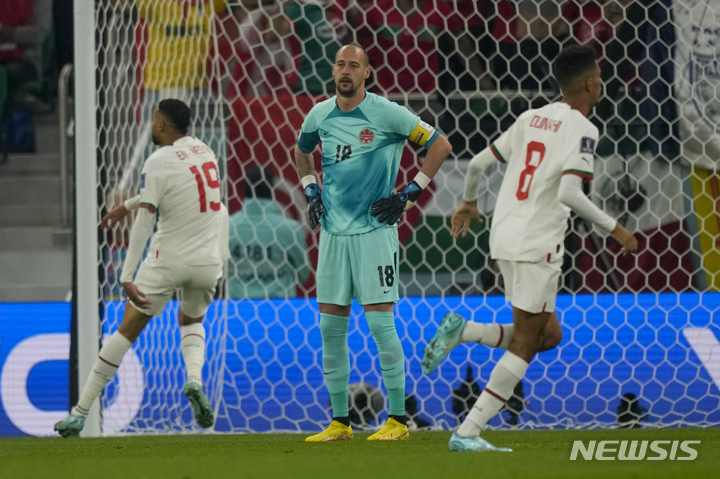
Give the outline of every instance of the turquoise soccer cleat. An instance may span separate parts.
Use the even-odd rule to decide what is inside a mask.
[[[54,430],[60,434],[61,436],[65,438],[73,436],[78,436],[84,427],[85,417],[81,416],[75,416],[71,414],[65,418],[54,425]]]
[[[494,446],[485,440],[478,436],[473,438],[467,438],[460,436],[454,432],[449,441],[449,450],[457,452],[512,452],[512,449],[498,447]]]
[[[421,363],[423,372],[429,375],[437,368],[439,364],[450,352],[453,348],[459,344],[459,339],[466,324],[466,320],[461,316],[455,313],[448,313],[444,317],[440,324],[436,333],[425,348],[423,359]]]
[[[214,423],[214,413],[203,391],[201,386],[193,382],[187,382],[184,388],[184,393],[188,399],[193,409],[197,423],[204,428],[212,427]]]

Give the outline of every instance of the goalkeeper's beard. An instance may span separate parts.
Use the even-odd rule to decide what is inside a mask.
[[[159,145],[161,144],[161,140],[156,136],[154,135],[156,134],[151,134],[152,141],[154,145]]]
[[[354,86],[351,80],[349,83],[349,90],[342,90],[340,85],[348,85],[345,83],[339,81],[336,85],[336,89],[338,94],[346,98],[351,98],[355,95],[359,88]]]

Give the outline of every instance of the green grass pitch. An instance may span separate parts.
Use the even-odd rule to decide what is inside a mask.
[[[303,443],[304,435],[280,434],[152,436],[90,439],[34,438],[0,439],[0,478],[97,478],[101,479],[124,478],[140,479],[291,478],[408,478],[491,478],[495,479],[516,478],[676,478],[685,479],[720,478],[720,429],[669,429],[631,430],[497,431],[482,434],[493,444],[514,448],[513,453],[452,453],[446,450],[450,432],[413,432],[409,441],[388,443],[366,441],[367,434],[356,434],[352,441],[337,443]],[[573,440],[701,440],[695,461],[569,461]]]

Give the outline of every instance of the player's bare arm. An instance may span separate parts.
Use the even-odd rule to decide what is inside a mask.
[[[294,154],[296,163],[296,167],[299,178],[302,178],[310,175],[315,176],[316,172],[315,171],[313,158],[312,153],[308,154],[302,152],[298,146],[296,145],[294,150]]]
[[[420,171],[431,179],[437,174],[442,164],[451,152],[452,150],[452,146],[449,141],[444,135],[440,134],[428,150],[426,156]]]

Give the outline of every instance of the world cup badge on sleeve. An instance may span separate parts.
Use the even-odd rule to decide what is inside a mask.
[[[582,137],[581,142],[580,149],[580,153],[594,154],[595,150],[595,139],[587,137]]]

